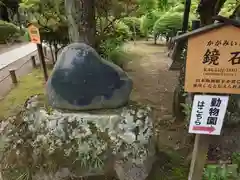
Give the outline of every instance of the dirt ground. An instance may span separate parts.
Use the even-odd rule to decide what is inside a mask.
[[[176,124],[172,115],[173,93],[177,83],[178,75],[178,71],[169,71],[168,69],[172,61],[167,56],[167,51],[165,46],[161,45],[154,45],[152,41],[137,41],[135,44],[131,42],[125,45],[125,50],[136,55],[134,59],[130,61],[125,69],[133,80],[134,84],[134,88],[132,93],[131,100],[150,105],[153,109],[154,115],[153,119],[155,126],[155,130],[157,134],[157,138],[158,148],[161,150],[175,150],[179,152],[189,160],[191,159],[191,153],[193,146],[193,135],[189,134],[186,125],[187,124],[183,119],[181,124]],[[225,127],[221,136],[214,137],[213,144],[211,144],[208,157],[209,163],[211,160],[215,162],[221,160],[228,162],[233,152],[240,152],[239,125],[232,127]]]
[[[158,45],[153,45],[152,42],[148,42],[140,41],[135,45],[132,43],[127,44],[125,47],[129,52],[136,53],[140,56],[136,59],[130,62],[127,67],[127,71],[130,71],[129,74],[133,80],[134,84],[134,89],[132,95],[132,100],[139,101],[142,103],[150,104],[154,109],[157,113],[158,118],[159,117],[173,114],[172,113],[172,94],[174,90],[175,86],[177,82],[178,72],[167,71],[171,63],[171,59],[167,58],[166,54],[166,50],[164,46]]]
[[[189,143],[189,135],[184,125],[176,125],[172,116],[172,112],[173,94],[175,88],[178,80],[178,71],[168,71],[169,67],[173,61],[167,57],[167,48],[163,45],[154,45],[152,41],[139,41],[135,44],[132,42],[125,45],[125,50],[138,55],[133,61],[129,62],[125,69],[133,80],[134,86],[131,98],[134,102],[135,101],[150,105],[153,109],[154,118],[153,116],[155,128],[157,135],[158,148],[162,150],[162,149],[166,149],[177,150],[184,153],[183,155],[187,155],[186,147]]]

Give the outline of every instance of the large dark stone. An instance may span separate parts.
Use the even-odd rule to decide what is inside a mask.
[[[74,43],[64,48],[53,70],[52,74],[47,83],[47,94],[50,105],[56,108],[75,110],[90,110],[95,109],[116,108],[124,105],[128,102],[132,87],[132,82],[123,70],[119,67],[101,58],[93,48],[85,44],[79,43]]]

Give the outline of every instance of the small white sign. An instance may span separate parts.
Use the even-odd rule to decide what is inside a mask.
[[[216,135],[220,135],[226,110],[227,109],[228,101],[229,97],[227,96],[204,95],[203,95],[195,95],[194,98],[192,110],[191,115],[189,130],[189,133],[202,134]]]

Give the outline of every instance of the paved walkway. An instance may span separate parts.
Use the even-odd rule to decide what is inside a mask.
[[[0,70],[1,70],[9,65],[26,56],[32,53],[37,50],[37,48],[36,44],[30,43],[29,44],[23,45],[17,48],[4,53],[0,54]]]
[[[31,56],[35,56],[38,64],[37,48],[36,44],[30,43],[27,44],[21,45],[18,47],[8,51],[1,54],[0,55],[0,100],[5,97],[5,96],[14,86],[11,81],[11,79],[9,76],[9,69],[16,69],[16,72],[17,78],[27,74],[32,71],[32,67],[31,62],[29,60]]]

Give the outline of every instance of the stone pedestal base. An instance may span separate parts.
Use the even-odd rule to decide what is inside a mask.
[[[151,168],[154,158],[154,146],[152,142],[153,128],[151,117],[151,109],[148,107],[134,104],[121,108],[113,110],[85,112],[65,112],[46,108],[38,102],[38,97],[33,97],[27,101],[25,110],[21,117],[21,125],[11,124],[6,124],[1,128],[3,136],[8,139],[5,145],[9,149],[4,152],[6,154],[14,154],[14,161],[10,162],[13,157],[6,155],[4,159],[8,163],[9,167],[21,167],[24,163],[33,173],[33,179],[40,179],[36,177],[46,177],[45,180],[49,179],[60,180],[67,177],[80,177],[94,175],[99,175],[115,171],[120,180],[136,179],[140,180],[146,178]],[[7,174],[4,169],[2,169],[3,175]],[[7,133],[10,131],[14,132],[11,134]]]

